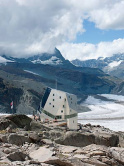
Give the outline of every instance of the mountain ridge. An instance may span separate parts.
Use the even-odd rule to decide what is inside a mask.
[[[55,52],[52,54],[47,54],[45,53],[42,55],[40,60],[45,61],[51,59],[51,57],[55,56],[61,60],[63,62],[60,64],[55,65],[38,63],[33,63],[32,60],[38,60],[36,59],[40,58],[39,55],[27,58],[9,58],[14,61],[12,62],[7,62],[5,66],[5,64],[1,64],[0,69],[9,73],[22,76],[26,78],[26,77],[35,81],[43,83],[47,86],[52,87],[50,88],[55,88],[55,83],[57,79],[58,89],[60,90],[67,91],[67,92],[76,94],[78,97],[82,97],[83,95],[103,93],[111,93],[112,91],[120,81],[114,77],[109,76],[109,75],[104,73],[101,69],[96,68],[84,67],[77,67],[73,65],[70,61],[66,60],[65,59],[62,55],[59,50],[55,49]],[[4,58],[6,57],[5,55]]]
[[[98,68],[102,70],[107,74],[109,74],[113,76],[120,77],[118,78],[124,79],[124,54],[116,54],[110,57],[105,57],[107,58],[100,57],[97,59],[93,59],[82,61],[78,59],[76,59],[72,61],[71,61],[74,65],[84,67]]]

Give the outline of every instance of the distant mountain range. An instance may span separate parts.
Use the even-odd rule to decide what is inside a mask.
[[[3,59],[1,64],[0,69],[1,70],[10,74],[27,78],[33,80],[37,82],[40,82],[52,88],[56,88],[56,81],[57,83],[57,88],[61,90],[76,94],[79,98],[83,98],[84,95],[92,94],[111,93],[113,92],[117,94],[117,90],[113,90],[121,83],[121,80],[117,79],[116,78],[104,73],[101,69],[88,67],[78,67],[74,65],[69,61],[64,59],[59,50],[55,49],[54,53],[49,54],[47,53],[41,54],[26,58],[16,58],[5,55],[2,55],[1,58]],[[119,94],[120,94],[124,91],[120,90]],[[121,88],[123,89],[123,85]]]
[[[72,61],[73,64],[77,66],[85,67],[98,68],[104,71],[104,72],[113,76],[120,77],[118,78],[124,79],[124,54],[117,54],[110,57],[104,58],[101,57],[97,59],[94,59],[82,61],[77,59]]]

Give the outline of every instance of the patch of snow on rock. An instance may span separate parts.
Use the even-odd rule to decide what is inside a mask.
[[[58,58],[56,56],[52,56],[49,60],[42,61],[39,59],[32,61],[31,62],[35,64],[37,63],[44,64],[57,65],[62,63],[62,61]]]
[[[2,63],[13,62],[13,61],[5,59],[6,58],[0,57],[0,63]]]
[[[109,64],[108,67],[113,68],[119,66],[123,60],[119,60],[121,61],[114,61]]]
[[[32,74],[36,75],[40,75],[38,74],[28,70],[23,70],[25,71]]]

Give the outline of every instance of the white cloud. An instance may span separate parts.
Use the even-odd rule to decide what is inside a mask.
[[[94,45],[96,44],[84,43],[77,44],[69,43],[65,43],[57,47],[61,52],[65,58],[70,60],[77,59],[83,60],[92,59],[96,59],[100,57],[109,57],[113,55],[113,54],[124,53],[124,39],[116,39],[118,40],[114,40],[111,42],[99,42],[101,43]]]
[[[78,33],[82,33],[85,31],[83,27],[83,20],[88,19],[94,22],[98,28],[103,29],[124,29],[124,24],[123,20],[124,14],[124,0],[90,0],[90,2],[87,0],[69,0],[71,1],[63,0],[29,0],[0,0],[0,54],[7,54],[15,56],[26,56],[49,51],[47,52],[53,51],[54,47],[55,47],[69,41],[73,41]],[[88,49],[96,49],[96,46],[89,44],[84,44],[87,53]]]
[[[97,28],[104,29],[124,29],[124,20],[123,22],[124,14],[124,1],[122,0],[106,0],[102,2],[106,2],[101,7],[95,10],[91,10],[89,13],[89,20],[94,22],[95,23]]]
[[[61,1],[62,0],[49,0],[45,1],[41,0],[10,0],[1,0],[0,3],[0,40],[1,54],[5,53],[6,54],[15,54],[15,56],[19,55],[28,54],[35,54],[41,52],[45,52],[53,50],[57,44],[61,44],[67,40],[73,40],[78,32],[84,32],[83,28],[82,21],[80,13],[78,13],[76,8],[75,8],[65,0]],[[13,45],[12,47],[9,45]]]

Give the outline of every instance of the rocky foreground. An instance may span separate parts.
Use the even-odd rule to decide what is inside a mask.
[[[80,129],[77,131],[70,131],[64,126],[59,126],[54,123],[49,124],[45,123],[44,124],[38,121],[35,121],[28,117],[24,115],[9,115],[11,116],[1,117],[0,120],[0,166],[15,166],[19,165],[24,166],[39,166],[37,165],[46,166],[52,166],[50,165],[59,166],[124,166],[124,133],[120,132],[115,132],[100,126],[92,126],[89,124],[80,126]]]

